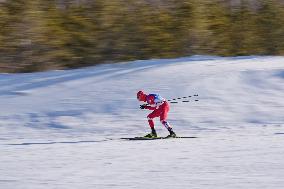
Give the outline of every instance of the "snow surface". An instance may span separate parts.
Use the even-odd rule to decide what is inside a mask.
[[[138,61],[107,65],[103,65],[81,69],[27,74],[0,74],[0,189],[51,189],[55,188],[78,189],[140,188],[183,189],[187,188],[196,189],[269,189],[284,189],[284,57],[255,56],[226,58],[203,56],[195,56],[177,59]],[[153,93],[159,93],[167,99],[192,95],[188,102],[181,102],[171,105],[169,120],[177,134],[181,136],[197,136],[197,139],[175,139],[148,141],[126,141],[118,138],[124,137],[141,136],[149,132],[146,117],[149,111],[139,109],[139,103],[136,99],[136,92],[141,89]],[[156,119],[156,128],[159,135],[166,136],[167,130]]]

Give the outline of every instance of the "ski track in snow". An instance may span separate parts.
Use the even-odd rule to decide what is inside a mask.
[[[98,188],[102,189],[117,188],[156,188],[233,189],[261,188],[278,189],[284,188],[284,147],[284,57],[263,56],[231,57],[227,58],[204,56],[194,56],[177,59],[153,60],[128,62],[111,65],[103,65],[75,70],[57,71],[23,74],[0,74],[0,145],[1,149],[0,162],[0,189],[26,189],[35,188],[39,189],[62,188],[74,189],[81,188]],[[146,119],[148,111],[140,110],[136,97],[136,92],[141,89],[153,93],[159,93],[167,99],[192,95],[188,102],[172,104],[168,119],[179,136],[196,136],[199,138],[187,139],[173,139],[149,141],[128,141],[119,139],[123,137],[141,136],[150,131]],[[168,133],[156,119],[156,128],[159,135],[164,136]]]

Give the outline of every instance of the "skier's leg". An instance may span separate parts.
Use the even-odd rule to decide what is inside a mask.
[[[166,121],[168,116],[169,108],[169,106],[166,102],[159,108],[161,112],[160,117],[160,121],[165,127],[166,128],[169,130],[171,128],[170,124]]]
[[[151,129],[151,134],[146,135],[146,137],[157,137],[157,135],[156,131],[154,127],[154,123],[153,119],[152,119],[148,117],[148,122]]]
[[[159,109],[157,109],[155,110],[147,116],[148,122],[150,127],[153,128],[154,128],[154,123],[153,119],[156,117],[159,117],[160,116],[160,112]]]
[[[161,120],[159,121],[163,124],[161,125],[165,125],[164,126],[168,131],[171,130],[172,130],[172,128],[169,123],[169,122],[165,120]]]
[[[147,117],[149,125],[151,129],[154,128],[155,124],[154,126],[154,122],[152,118],[148,117]]]
[[[161,113],[162,112],[160,116],[160,120],[161,122],[169,132],[170,133],[169,137],[176,137],[176,135],[173,131],[172,127],[171,126],[167,120],[167,118],[169,110],[169,106],[167,102],[166,102],[162,105],[161,109]]]
[[[151,134],[145,136],[149,136],[152,135],[153,137],[157,137],[157,135],[156,131],[154,127],[155,126],[154,123],[153,118],[157,117],[159,116],[159,112],[156,110],[155,110],[147,116],[148,122],[151,129]]]
[[[164,120],[161,120],[161,122],[169,132],[170,134],[166,137],[176,137],[176,135],[168,121]]]

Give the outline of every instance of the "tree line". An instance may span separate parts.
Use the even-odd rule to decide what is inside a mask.
[[[162,58],[172,58],[200,54],[226,56],[259,55],[284,55],[284,4],[279,0],[168,0],[161,1],[147,0],[51,0],[0,0],[0,72],[30,72],[57,69],[75,68],[99,64],[141,59]]]

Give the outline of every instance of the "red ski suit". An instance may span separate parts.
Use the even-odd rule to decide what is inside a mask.
[[[149,124],[151,128],[154,128],[154,125],[153,118],[158,117],[160,117],[160,120],[163,125],[168,129],[170,128],[170,126],[166,120],[168,115],[169,110],[170,108],[168,102],[158,94],[148,94],[150,95],[145,95],[145,97],[143,100],[145,103],[146,101],[148,105],[143,107],[146,109],[153,110],[155,110],[147,116]]]
[[[146,99],[147,103],[151,106],[146,106],[145,109],[154,110],[154,111],[147,116],[148,118],[152,119],[156,117],[160,117],[160,121],[165,121],[167,119],[168,113],[170,108],[168,103],[165,99],[157,97],[155,94],[150,94],[148,95],[147,95]]]

